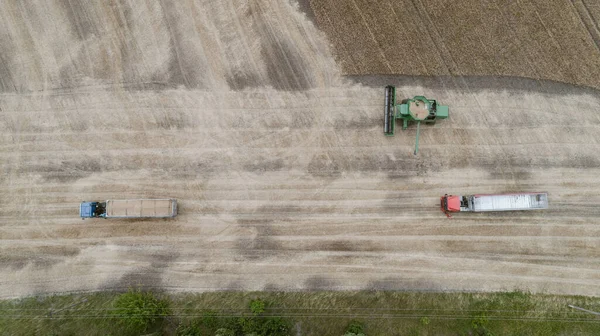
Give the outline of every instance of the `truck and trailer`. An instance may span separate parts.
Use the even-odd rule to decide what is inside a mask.
[[[115,200],[97,201],[89,202],[85,201],[80,203],[80,216],[82,219],[89,218],[171,218],[177,215],[177,199],[127,199],[125,200]]]
[[[449,217],[451,212],[483,212],[506,211],[539,210],[548,208],[548,195],[544,192],[525,192],[523,193],[497,194],[454,195],[444,195],[441,199],[441,207],[443,212]]]
[[[455,195],[444,195],[440,200],[442,211],[450,218],[450,213],[461,212],[484,212],[507,211],[539,210],[548,208],[548,196],[546,192],[527,192],[523,193],[495,194]],[[85,201],[80,203],[80,215],[81,219],[90,218],[174,218],[177,214],[177,199],[127,199],[125,200],[110,200],[89,202]]]

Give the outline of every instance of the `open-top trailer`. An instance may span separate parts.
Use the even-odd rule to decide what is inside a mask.
[[[98,201],[90,202],[85,201],[80,204],[80,216],[82,219],[89,218],[168,218],[177,216],[177,201],[174,199],[129,199],[125,200],[108,200],[101,202]]]

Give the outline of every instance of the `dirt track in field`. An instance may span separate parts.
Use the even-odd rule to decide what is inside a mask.
[[[333,44],[339,62],[346,75],[385,74],[452,76],[468,75],[473,76],[514,76],[558,81],[593,87],[600,90],[600,4],[593,0],[528,0],[524,1],[474,0],[449,1],[431,0],[383,0],[376,3],[368,0],[309,0],[320,28],[325,31]]]
[[[370,289],[491,291],[517,288],[539,292],[600,295],[600,145],[600,93],[562,84],[507,78],[453,77],[433,79],[401,77],[359,78],[363,86],[341,76],[325,38],[297,8],[281,1],[208,1],[148,2],[138,5],[125,1],[109,5],[78,5],[70,1],[41,2],[31,5],[4,3],[0,6],[0,77],[2,81],[0,100],[0,298],[59,292],[123,289],[135,285],[172,291]],[[384,83],[398,84],[398,94],[407,98],[421,93],[450,106],[450,119],[422,129],[420,155],[413,157],[414,127],[391,138],[383,136],[383,88]],[[459,215],[448,221],[438,209],[439,196],[445,193],[489,193],[522,191],[549,191],[551,209],[540,212]],[[77,211],[80,200],[175,197],[179,200],[179,216],[171,220],[79,220]]]

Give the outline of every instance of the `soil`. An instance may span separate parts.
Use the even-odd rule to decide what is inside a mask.
[[[266,290],[427,290],[493,291],[517,289],[548,293],[600,295],[600,116],[600,95],[597,91],[551,82],[495,77],[443,77],[433,85],[412,77],[374,77],[367,86],[343,76],[324,35],[296,6],[285,1],[207,1],[141,2],[51,2],[35,5],[24,2],[3,2],[0,8],[0,192],[0,294],[2,298],[75,291],[123,290],[133,286],[170,291]],[[397,94],[407,99],[422,94],[450,107],[450,118],[421,128],[419,156],[412,155],[416,124],[390,138],[383,135],[383,86],[376,81],[397,85]],[[548,191],[550,208],[544,211],[458,214],[449,221],[438,208],[440,195],[500,192]],[[81,201],[132,198],[177,198],[179,215],[173,219],[79,219],[78,208]]]

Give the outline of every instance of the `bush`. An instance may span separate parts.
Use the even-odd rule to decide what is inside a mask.
[[[475,333],[475,335],[482,336],[494,336],[492,332],[486,328],[489,320],[487,316],[485,314],[481,314],[473,319],[471,322],[471,325]]]
[[[215,336],[235,336],[235,332],[233,330],[225,328],[221,328],[216,331]]]
[[[231,317],[215,317],[215,323],[209,327],[207,325],[207,329],[219,331],[221,329],[229,330],[235,334],[233,335],[244,334],[242,329],[241,318],[239,317],[229,316]]]
[[[289,335],[290,329],[289,323],[285,319],[278,317],[266,317],[262,318],[256,317],[242,317],[238,321],[241,332],[245,335],[268,336],[284,336]]]
[[[232,336],[240,335],[249,336],[286,336],[290,335],[291,327],[291,321],[280,317],[266,316],[260,316],[265,310],[266,303],[258,298],[249,302],[249,308],[252,314],[245,313],[242,317],[228,316],[221,316],[217,313],[213,311],[204,311],[200,318],[187,325],[182,324],[177,329],[177,336],[195,336],[199,335]]]
[[[259,336],[284,336],[289,335],[290,331],[290,327],[287,321],[282,318],[278,317],[271,318],[265,319],[262,322],[254,332]]]
[[[484,314],[480,314],[471,320],[471,324],[474,329],[480,328],[486,326],[488,322],[488,317]]]
[[[247,334],[254,333],[258,329],[260,321],[256,318],[252,318],[244,317],[238,319],[238,324],[241,329],[242,333]]]
[[[204,311],[202,315],[201,320],[200,320],[202,325],[207,328],[212,330],[216,329],[219,325],[219,320],[217,316],[217,313],[213,311]]]
[[[351,321],[348,326],[346,330],[346,334],[350,333],[351,334],[364,334],[364,325],[362,322],[356,321]]]
[[[115,308],[114,314],[118,318],[118,322],[125,327],[128,331],[135,332],[142,332],[147,330],[149,326],[161,320],[166,316],[170,314],[169,306],[167,301],[155,298],[153,294],[149,292],[143,292],[140,290],[130,290],[130,291],[117,297],[114,304]]]
[[[259,299],[255,299],[250,302],[250,308],[251,312],[255,315],[259,315],[263,313],[265,310],[265,302]]]
[[[179,336],[201,336],[202,334],[200,328],[197,323],[190,323],[192,324],[185,325],[181,324],[177,327],[176,331],[176,335]]]

